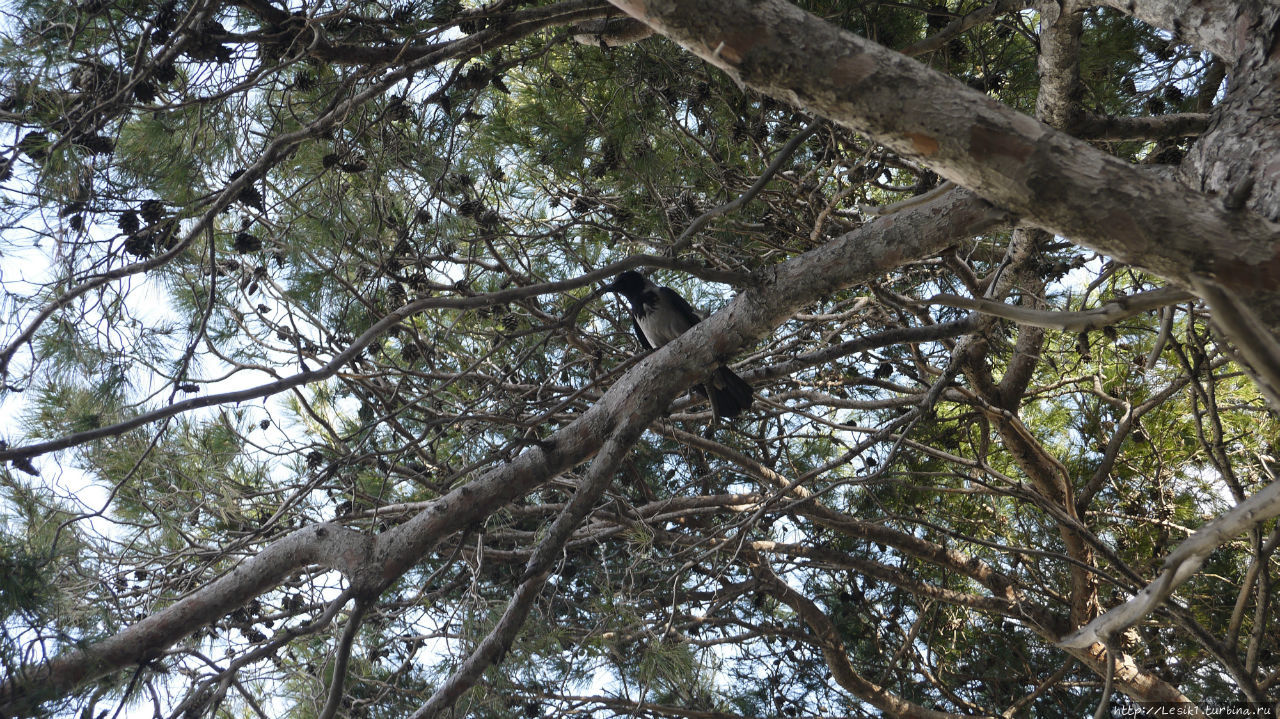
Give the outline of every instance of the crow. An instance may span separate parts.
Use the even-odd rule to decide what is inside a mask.
[[[647,350],[660,347],[682,334],[700,321],[700,317],[684,298],[670,288],[658,286],[636,271],[624,271],[604,288],[628,299],[634,329],[641,345]],[[695,387],[695,391],[708,396],[716,417],[733,418],[749,407],[754,399],[752,387],[726,366],[720,365],[710,372],[706,382]]]

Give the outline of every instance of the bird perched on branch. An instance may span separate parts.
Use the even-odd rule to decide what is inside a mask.
[[[625,271],[617,276],[605,289],[623,296],[628,300],[635,333],[644,349],[655,349],[673,340],[699,322],[701,318],[683,297],[668,287],[660,287],[636,271]],[[712,370],[704,383],[695,387],[695,391],[708,396],[716,417],[733,418],[752,405],[752,387],[727,367],[722,365]]]

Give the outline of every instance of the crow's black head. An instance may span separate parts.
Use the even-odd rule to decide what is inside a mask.
[[[633,296],[638,295],[646,288],[646,281],[642,274],[635,271],[626,271],[621,273],[609,284],[605,287],[606,291],[612,291],[627,296]]]

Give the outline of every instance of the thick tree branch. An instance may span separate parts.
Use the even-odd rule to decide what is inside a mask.
[[[1070,128],[1077,124],[1082,110],[1080,103],[1083,90],[1080,79],[1079,65],[1081,36],[1083,29],[1083,7],[1073,0],[1041,0],[1035,4],[1040,16],[1040,52],[1038,56],[1039,86],[1036,102],[1036,117],[1059,131]]]
[[[1190,287],[1192,275],[1215,276],[1229,283],[1241,297],[1271,291],[1280,263],[1274,244],[1280,227],[1252,213],[1228,211],[1214,200],[1168,178],[1153,176],[996,102],[981,93],[861,37],[842,31],[780,0],[685,0],[612,0],[616,4],[746,85],[859,131],[1041,227],[1116,258]],[[1269,395],[1274,406],[1280,406],[1280,395]]]
[[[408,521],[376,537],[371,551],[360,550],[358,566],[341,565],[364,597],[373,597],[423,558],[441,539],[476,522],[500,506],[591,457],[618,427],[635,423],[644,426],[660,415],[677,394],[703,378],[703,368],[724,362],[745,344],[766,335],[804,305],[911,260],[938,253],[960,238],[979,234],[1007,221],[1007,216],[965,191],[956,191],[928,204],[864,226],[811,251],[759,273],[756,283],[711,317],[642,360],[584,414],[537,445],[444,496]],[[218,582],[111,638],[56,658],[32,670],[28,676],[0,685],[0,712],[29,713],[44,699],[61,696],[84,683],[144,660],[268,588],[301,562],[321,561],[320,542],[308,543],[318,528],[312,526],[271,545]]]
[[[205,587],[106,639],[71,650],[0,684],[0,714],[27,714],[45,701],[61,697],[76,687],[126,667],[153,659],[174,643],[203,626],[218,619],[279,582],[291,573],[310,564],[319,564],[355,577],[371,555],[372,543],[367,536],[334,524],[321,524],[304,528],[272,543]]]
[[[1212,53],[1231,65],[1241,50],[1237,19],[1248,12],[1247,8],[1257,8],[1255,0],[1240,2],[1233,0],[1097,0],[1093,4],[1110,7],[1132,16],[1154,27],[1169,31],[1177,41],[1186,42],[1200,49]]]
[[[1094,140],[1156,140],[1198,136],[1208,128],[1210,116],[1206,113],[1175,113],[1145,117],[1118,117],[1090,114],[1084,116],[1067,128],[1070,133],[1079,138]]]
[[[574,28],[573,40],[581,44],[607,48],[621,46],[641,41],[653,35],[653,29],[644,24],[629,17],[617,17],[594,20],[577,24]]]

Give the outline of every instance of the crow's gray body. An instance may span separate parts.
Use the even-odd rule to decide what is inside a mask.
[[[669,288],[658,286],[637,272],[628,271],[621,274],[606,288],[627,298],[635,332],[644,349],[655,349],[675,339],[701,320],[695,310],[677,293]],[[735,417],[752,404],[752,388],[726,366],[721,365],[712,371],[706,383],[694,388],[699,392],[709,396],[715,416],[729,418]]]

